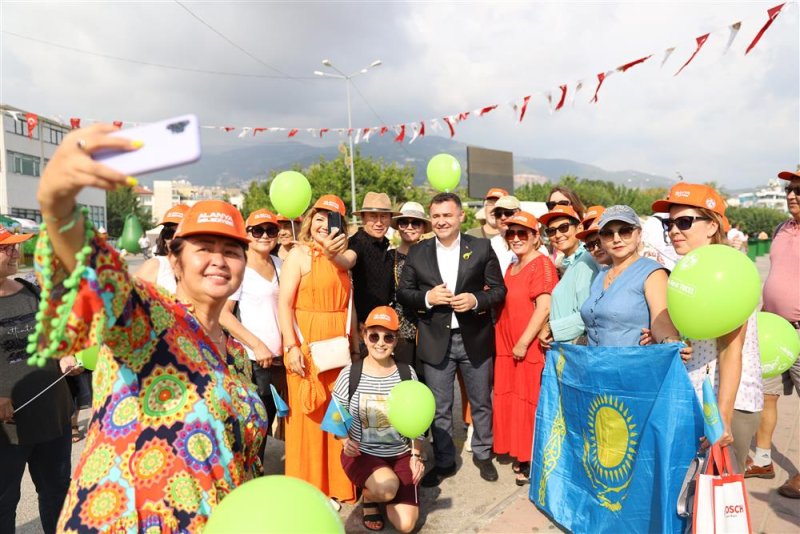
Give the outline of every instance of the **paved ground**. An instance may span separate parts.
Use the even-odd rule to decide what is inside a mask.
[[[421,518],[418,531],[434,533],[476,532],[489,533],[558,532],[558,528],[536,509],[527,498],[528,486],[520,488],[515,485],[511,465],[498,458],[499,481],[491,484],[482,480],[472,463],[470,453],[462,450],[465,434],[462,426],[458,425],[455,438],[461,454],[458,474],[444,481],[439,488],[420,488],[421,506]],[[800,532],[800,501],[788,499],[778,495],[776,489],[789,477],[797,473],[800,466],[800,398],[786,396],[779,400],[779,423],[774,436],[773,455],[776,466],[775,480],[747,479],[753,531],[759,533],[779,534]],[[42,530],[39,524],[35,491],[26,474],[17,521],[19,533],[38,533]],[[267,446],[265,468],[268,474],[283,473],[284,443],[272,439]],[[348,532],[358,533],[369,532],[361,526],[361,507],[344,505],[341,514]],[[761,257],[757,263],[763,279],[768,269],[768,260]],[[73,448],[73,465],[77,462],[83,443]],[[460,415],[460,406],[455,406],[456,421]],[[135,267],[141,260],[135,257],[131,263]],[[428,445],[427,456],[431,457],[432,453]],[[82,424],[87,424],[85,411]],[[394,532],[387,526],[386,532]]]

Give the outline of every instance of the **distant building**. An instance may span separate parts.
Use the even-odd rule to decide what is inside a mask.
[[[196,201],[213,199],[226,200],[241,210],[243,206],[244,196],[239,188],[225,188],[217,186],[206,186],[194,185],[186,179],[177,180],[157,180],[153,181],[152,202],[152,216],[154,222],[158,222],[169,209],[175,205],[182,203],[192,206]]]
[[[786,202],[786,194],[782,184],[777,180],[770,180],[766,187],[748,192],[742,193],[728,200],[729,206],[750,207],[759,207],[775,209],[784,212],[788,212],[788,208]]]
[[[0,103],[0,113],[3,123],[0,132],[0,213],[12,216],[41,222],[41,215],[36,197],[39,181],[39,177],[63,138],[69,132],[69,127],[60,122],[41,116],[37,117],[38,123],[33,128],[29,138],[26,117],[27,111]],[[89,217],[97,227],[107,227],[106,207],[106,191],[94,188],[84,188],[77,198],[78,204],[89,207]]]

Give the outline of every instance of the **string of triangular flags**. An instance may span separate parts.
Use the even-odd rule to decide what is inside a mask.
[[[354,136],[353,143],[368,142],[373,135],[382,136],[389,134],[393,136],[395,142],[402,143],[406,141],[410,144],[426,135],[426,123],[431,131],[438,132],[447,130],[451,138],[456,135],[456,126],[471,118],[484,116],[498,109],[500,104],[492,104],[469,111],[409,123],[353,128],[304,128],[237,126],[200,126],[206,129],[220,130],[224,132],[240,132],[236,135],[240,138],[271,132],[285,132],[288,138],[295,138],[302,130],[314,138],[323,138],[326,134],[335,133],[342,137],[347,136]],[[569,84],[560,85],[555,97],[552,91],[534,92],[507,103],[518,123],[523,121],[535,95],[545,99],[551,113],[563,109],[569,96],[570,106],[574,106],[577,96],[587,84],[583,80],[579,80],[570,88]],[[614,74],[623,73],[646,62],[657,54],[653,53],[597,74],[593,94],[589,102],[593,104],[598,103],[600,90],[606,80]],[[755,47],[780,13],[787,3],[783,3],[767,9],[767,18],[746,49],[745,56]],[[696,47],[691,55],[673,75],[678,76],[696,57],[714,32],[709,32],[696,38]],[[729,51],[742,26],[742,21],[727,26],[728,38],[723,55]],[[31,137],[38,123],[38,115],[31,113],[25,113],[24,118],[27,124],[27,134]],[[94,119],[83,119],[74,117],[69,119],[71,129],[79,128],[82,122],[107,122]],[[670,47],[663,51],[660,68],[663,68],[677,47]],[[117,127],[138,125],[139,123],[127,121],[112,121]],[[4,110],[19,121],[20,112]]]

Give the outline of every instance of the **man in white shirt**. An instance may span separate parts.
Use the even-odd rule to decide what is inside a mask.
[[[505,275],[506,271],[511,264],[517,262],[517,256],[511,251],[506,242],[504,237],[508,227],[508,221],[517,213],[521,210],[521,205],[519,200],[515,196],[507,195],[498,199],[493,209],[493,214],[497,223],[499,234],[491,238],[491,244],[493,249],[497,255],[501,270],[501,274]]]

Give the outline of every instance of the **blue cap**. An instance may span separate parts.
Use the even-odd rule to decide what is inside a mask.
[[[637,214],[632,208],[626,205],[615,205],[607,208],[601,216],[598,222],[599,229],[601,229],[609,223],[614,221],[618,221],[628,223],[637,227],[641,227],[641,223]]]

